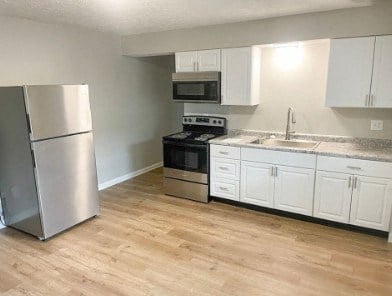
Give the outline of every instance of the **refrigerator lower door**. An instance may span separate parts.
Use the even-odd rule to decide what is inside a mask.
[[[44,86],[34,85],[34,86],[24,86],[26,108],[30,121],[30,126],[31,132],[30,137],[31,141],[35,141],[85,132],[92,131],[92,124],[89,97],[89,90],[87,85],[52,85]]]
[[[92,133],[81,134],[57,138],[33,143],[33,147],[36,165],[36,179],[41,209],[44,234],[44,239],[48,238],[77,224],[98,214],[99,214],[99,207],[98,190],[95,158]]]

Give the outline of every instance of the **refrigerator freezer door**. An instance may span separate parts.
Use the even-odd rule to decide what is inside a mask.
[[[98,189],[92,132],[36,142],[32,145],[34,150],[36,165],[36,175],[38,191],[41,207],[43,229],[45,239],[54,235],[98,214],[99,208]]]
[[[30,137],[31,141],[46,139],[72,134],[80,133],[92,130],[92,126],[88,86],[86,85],[49,85],[47,86],[25,86],[25,99],[27,111],[29,115],[31,132]]]

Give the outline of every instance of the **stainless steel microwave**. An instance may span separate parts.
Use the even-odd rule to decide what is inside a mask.
[[[173,93],[173,98],[175,102],[209,103],[220,103],[221,97],[221,72],[180,72],[172,74]]]

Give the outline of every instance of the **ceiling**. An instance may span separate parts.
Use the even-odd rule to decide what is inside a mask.
[[[170,30],[253,20],[289,15],[357,7],[371,5],[373,0],[16,0],[0,0],[0,15],[18,17],[49,23],[59,23],[76,25],[96,30],[124,35]]]

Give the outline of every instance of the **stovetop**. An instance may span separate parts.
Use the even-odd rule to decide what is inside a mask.
[[[226,119],[221,117],[201,116],[183,116],[183,131],[181,132],[163,137],[163,141],[172,141],[184,143],[188,143],[207,144],[208,141],[212,139],[226,134]]]
[[[199,142],[203,143],[204,142],[208,142],[208,140],[221,136],[221,134],[217,134],[207,133],[198,132],[184,131],[186,132],[181,132],[167,136],[163,137],[164,140],[168,140],[184,142]]]

